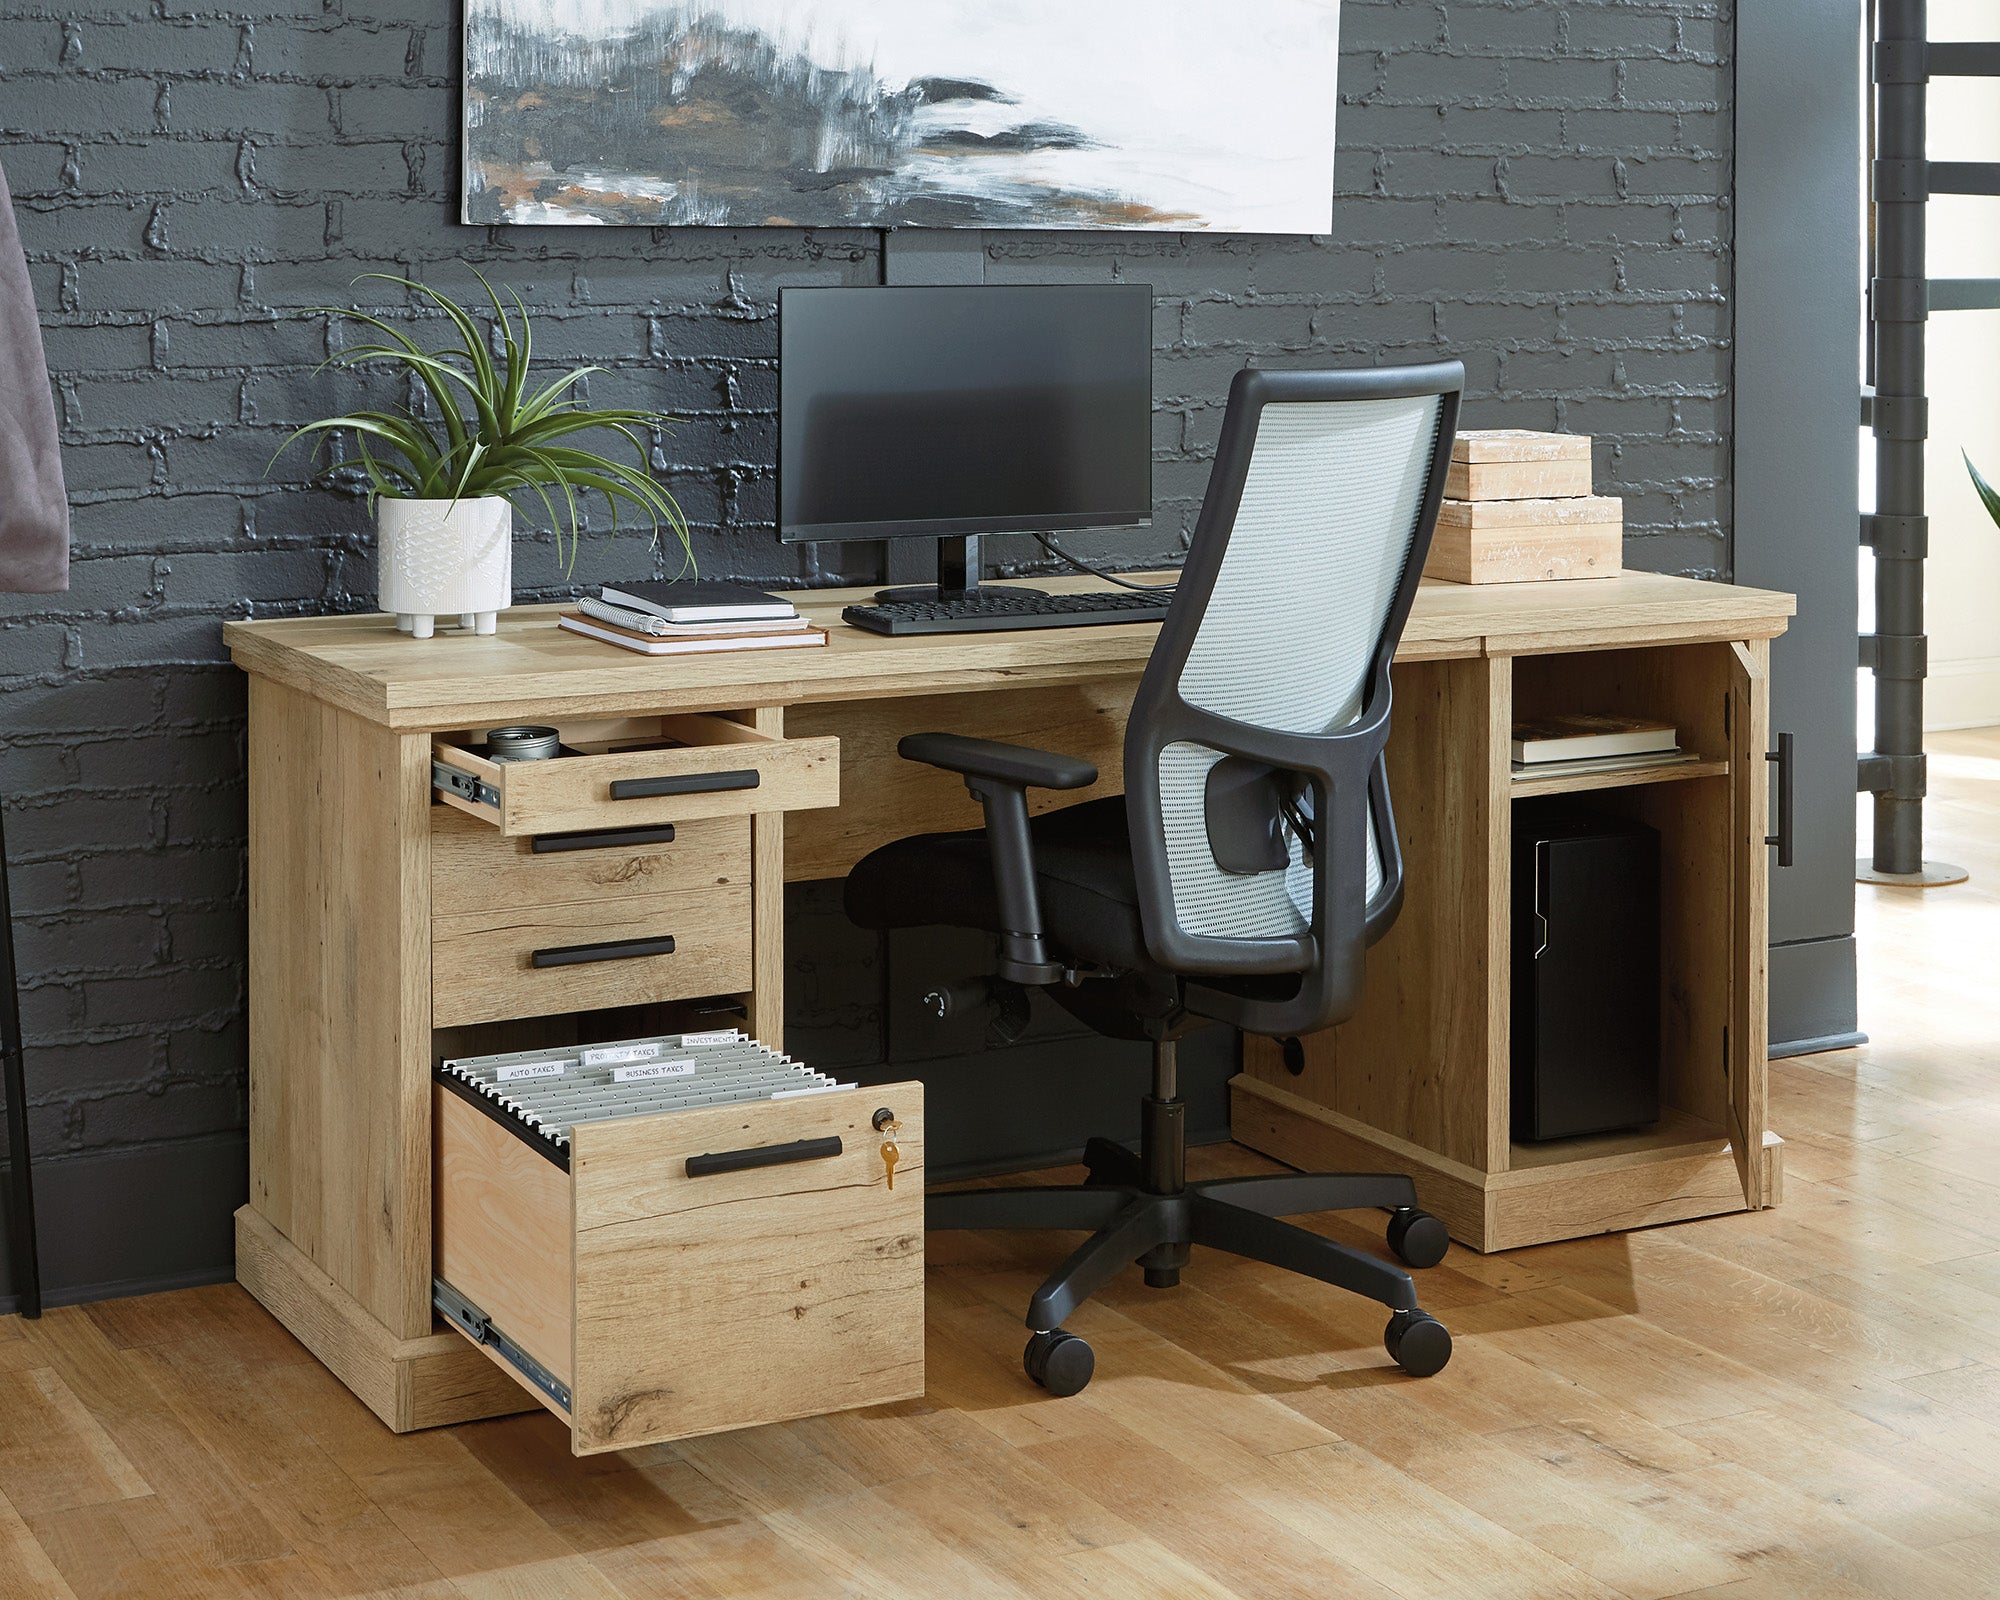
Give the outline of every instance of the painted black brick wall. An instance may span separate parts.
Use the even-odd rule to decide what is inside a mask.
[[[39,1151],[52,1162],[134,1150],[207,1149],[244,1124],[242,683],[220,649],[219,620],[368,607],[371,539],[361,505],[305,486],[299,458],[263,472],[289,428],[370,393],[368,379],[314,373],[328,336],[298,309],[358,294],[403,315],[403,298],[349,280],[384,270],[469,289],[466,261],[519,290],[537,312],[542,353],[606,366],[589,398],[664,406],[685,419],[654,460],[696,524],[705,571],[811,582],[876,576],[774,541],[771,520],[776,289],[785,284],[878,282],[881,236],[870,232],[469,229],[456,224],[457,8],[445,0],[154,0],[0,0],[0,141],[43,314],[75,509],[74,589],[63,597],[0,597],[0,783],[8,808]],[[1597,435],[1600,489],[1627,496],[1628,560],[1669,571],[1728,572],[1731,0],[1347,0],[1334,232],[1329,238],[988,234],[990,281],[1124,278],[1157,286],[1159,514],[1154,531],[1097,545],[1131,563],[1175,549],[1199,501],[1229,373],[1244,362],[1460,355],[1470,370],[1472,424],[1558,427]],[[653,561],[640,543],[589,541],[574,579],[630,576]],[[523,591],[548,594],[564,581],[545,540],[516,557]]]

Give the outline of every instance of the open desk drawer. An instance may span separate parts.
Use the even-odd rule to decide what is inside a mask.
[[[498,1104],[441,1073],[435,1088],[434,1258],[440,1310],[571,1428],[574,1453],[584,1455],[919,1396],[924,1384],[922,1084],[913,1082],[614,1118],[575,1126],[566,1157]],[[900,1119],[894,1189],[888,1185],[873,1113],[886,1106]]]
[[[838,803],[838,740],[830,737],[794,739],[773,736],[719,716],[691,714],[565,725],[561,729],[563,754],[544,760],[496,762],[484,755],[484,731],[439,736],[433,744],[433,788],[441,800],[514,836],[650,826],[695,818],[827,807]]]

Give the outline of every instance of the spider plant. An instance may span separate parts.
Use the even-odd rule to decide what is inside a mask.
[[[1982,475],[1963,450],[1962,457],[1975,488],[1989,516],[2000,526],[2000,490],[1996,490]]]
[[[531,391],[532,327],[526,307],[512,290],[513,318],[490,282],[475,272],[493,308],[485,328],[472,311],[425,284],[389,274],[363,274],[415,293],[443,313],[459,341],[429,350],[383,319],[349,307],[315,307],[303,314],[337,318],[370,330],[370,336],[337,352],[320,369],[382,363],[414,376],[427,394],[437,417],[420,416],[411,407],[359,411],[307,424],[287,437],[272,462],[297,440],[343,433],[354,435],[357,455],[331,465],[329,473],[359,469],[368,483],[370,508],[381,498],[457,500],[479,497],[516,497],[533,491],[548,514],[566,572],[573,569],[583,523],[580,497],[594,490],[608,500],[615,533],[621,503],[645,517],[656,538],[663,523],[678,538],[690,571],[694,561],[687,521],[673,496],[650,476],[644,430],[663,429],[674,420],[662,414],[630,409],[590,409],[571,393],[600,367],[583,365]],[[636,466],[567,441],[594,430],[620,435],[633,448]],[[489,341],[496,330],[501,354],[497,360]]]

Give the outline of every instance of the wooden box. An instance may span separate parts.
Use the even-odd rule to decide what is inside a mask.
[[[1445,492],[1448,499],[1464,501],[1516,500],[1587,496],[1591,493],[1591,437],[1510,429],[1461,431],[1454,441]]]
[[[584,1455],[920,1396],[924,1386],[923,1086],[915,1081],[625,1117],[576,1126],[565,1159],[478,1095],[434,1086],[434,1275],[472,1310],[481,1349],[572,1429],[572,1451]],[[872,1115],[879,1106],[894,1110],[900,1156],[890,1188]]]
[[[1558,499],[1471,501],[1447,499],[1442,505],[1424,576],[1465,584],[1610,577],[1622,569],[1622,501],[1614,497],[1585,497]]]

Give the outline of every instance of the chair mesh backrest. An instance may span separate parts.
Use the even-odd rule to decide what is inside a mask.
[[[1190,705],[1258,727],[1292,733],[1328,733],[1349,725],[1360,715],[1366,684],[1417,532],[1441,415],[1440,395],[1403,398],[1270,404],[1263,407],[1245,484],[1217,580],[1180,675],[1178,692]],[[1221,753],[1182,740],[1162,746],[1159,761],[1161,802],[1175,917],[1188,933],[1221,938],[1293,937],[1310,927],[1313,868],[1291,833],[1289,868],[1247,875],[1222,871],[1209,850],[1205,784]],[[1372,829],[1361,868],[1371,903],[1383,877],[1379,850]]]

